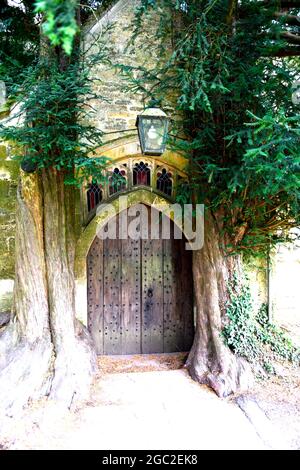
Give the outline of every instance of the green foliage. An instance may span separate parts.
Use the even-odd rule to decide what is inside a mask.
[[[226,313],[227,321],[222,331],[222,335],[227,346],[236,354],[247,359],[250,363],[259,364],[264,368],[266,372],[271,373],[274,369],[274,361],[283,359],[299,365],[300,363],[300,350],[296,348],[280,328],[269,322],[267,306],[263,304],[257,314],[255,315],[251,298],[251,294],[249,286],[244,280],[242,281],[234,277],[228,288],[230,298],[226,307]]]
[[[79,20],[81,15],[84,18],[96,9],[101,7],[104,8],[115,2],[111,0],[86,0],[81,7],[81,11],[79,8],[81,3],[79,0],[35,0],[35,12],[44,15],[43,28],[43,32],[48,39],[49,39],[52,46],[61,46],[67,55],[70,55],[73,49],[73,44],[75,36],[80,30]]]
[[[61,45],[66,54],[70,55],[72,51],[73,41],[75,36],[78,31],[78,27],[75,13],[79,3],[78,0],[37,0],[35,3],[35,13],[43,13],[45,16],[45,21],[43,24],[43,32],[49,39],[52,45],[55,46]]]
[[[13,111],[10,118],[0,125],[0,138],[16,143],[21,152],[15,158],[29,163],[31,167],[39,170],[50,167],[65,171],[68,184],[81,184],[92,175],[93,181],[103,181],[103,169],[107,160],[92,157],[96,150],[101,145],[102,135],[101,131],[91,124],[95,111],[89,101],[106,98],[95,94],[94,79],[90,73],[96,63],[109,64],[109,45],[99,38],[95,38],[95,44],[90,45],[96,53],[89,52],[85,57],[79,47],[79,41],[73,42],[75,34],[79,32],[80,21],[89,18],[95,9],[108,6],[113,1],[101,0],[86,0],[80,9],[78,1],[48,0],[35,2],[24,0],[22,8],[6,5],[0,7],[0,11],[3,15],[0,20],[0,79],[4,80],[9,94],[9,102],[13,104]],[[47,41],[41,41],[40,30],[42,22],[44,35],[50,39],[51,46]],[[39,50],[42,42],[43,48]]]
[[[300,134],[300,115],[287,116],[283,110],[271,111],[260,118],[249,112],[252,122],[246,124],[246,128],[234,136],[234,139],[239,140],[246,150],[240,161],[239,171],[228,177],[227,191],[222,192],[216,200],[217,204],[221,203],[228,206],[228,217],[224,219],[229,226],[228,218],[232,214],[229,209],[233,199],[235,204],[235,214],[241,224],[247,224],[247,230],[243,239],[243,252],[249,254],[255,246],[260,247],[261,251],[265,251],[266,243],[269,247],[280,242],[293,240],[293,233],[287,230],[300,225],[300,154],[299,150]],[[232,137],[226,137],[230,142],[228,146],[232,145]],[[235,198],[242,192],[242,199]]]
[[[191,198],[191,188],[187,181],[183,179],[184,180],[180,180],[177,182],[176,193],[176,202],[183,205],[183,204],[187,204],[190,202]]]
[[[102,174],[106,159],[92,158],[92,154],[101,144],[102,132],[90,124],[94,111],[89,104],[90,100],[102,98],[94,93],[92,85],[94,80],[90,75],[90,68],[96,63],[107,61],[108,52],[104,44],[98,43],[98,52],[85,58],[77,54],[75,58],[65,66],[61,68],[59,56],[42,57],[37,65],[27,68],[22,75],[21,86],[17,84],[11,91],[11,95],[19,106],[18,114],[13,113],[10,119],[0,126],[0,138],[14,142],[20,149],[20,154],[14,157],[22,161],[26,149],[25,158],[40,170],[44,168],[53,167],[59,170],[66,169],[68,174],[72,174],[74,167],[76,168],[76,179],[68,180],[68,184],[76,181],[79,185],[90,175],[99,182],[103,179]],[[20,120],[19,125],[15,125],[16,118]]]
[[[23,9],[17,7],[13,5],[9,5],[6,1],[0,2],[0,80],[4,80],[9,94],[11,86],[20,83],[21,79],[20,75],[25,67],[29,66],[37,59],[39,52],[39,26],[35,20],[34,3],[32,0],[23,0],[22,3],[24,7]]]
[[[198,202],[204,203],[216,213],[221,211],[225,229],[231,241],[226,247],[230,253],[242,252],[250,254],[267,253],[271,244],[290,239],[289,228],[299,224],[299,192],[300,188],[299,159],[300,138],[299,131],[300,118],[299,106],[292,101],[293,82],[299,79],[299,58],[274,58],[286,45],[281,35],[284,28],[294,32],[292,28],[275,19],[274,12],[279,7],[276,1],[262,7],[261,2],[246,0],[240,2],[193,0],[178,3],[171,0],[150,1],[143,0],[136,14],[134,38],[143,32],[143,20],[157,25],[157,38],[170,46],[168,59],[162,54],[158,65],[151,69],[123,66],[121,69],[131,91],[143,93],[145,98],[161,100],[165,107],[173,106],[178,117],[173,124],[172,135],[185,136],[185,141],[177,139],[177,150],[184,151],[189,162],[191,188]]]
[[[109,184],[113,191],[117,192],[122,190],[122,188],[126,187],[126,178],[120,173],[112,173],[112,174],[109,178]]]

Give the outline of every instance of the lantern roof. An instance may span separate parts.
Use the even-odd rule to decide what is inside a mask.
[[[162,109],[158,107],[151,106],[149,107],[148,107],[143,111],[140,114],[140,116],[144,116],[163,117],[167,117],[167,115]]]

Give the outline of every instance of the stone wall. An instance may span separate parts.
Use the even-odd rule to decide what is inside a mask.
[[[271,316],[273,321],[287,331],[290,336],[300,345],[300,246],[296,244],[288,246],[280,245],[273,256],[270,265],[270,284],[269,295]]]
[[[137,39],[135,44],[129,47],[129,41],[132,35],[132,22],[134,18],[134,12],[137,2],[136,0],[121,0],[96,23],[87,26],[83,47],[90,54],[94,53],[97,47],[93,45],[98,37],[107,38],[111,49],[110,59],[114,65],[119,64],[137,66],[148,68],[154,67],[158,60],[158,46],[154,33],[157,26],[146,20],[144,36]],[[118,71],[110,66],[96,65],[91,71],[91,76],[102,80],[94,84],[94,91],[101,97],[90,103],[96,111],[91,119],[93,124],[104,132],[103,141],[107,143],[123,137],[133,135],[137,137],[137,133],[135,127],[137,114],[144,110],[145,104],[140,93],[127,90],[128,83],[120,78]],[[108,25],[112,25],[112,29],[106,32]],[[147,46],[146,52],[142,46],[146,44]],[[166,44],[166,51],[169,45]]]
[[[4,312],[10,310],[11,306],[14,272],[14,260],[15,222],[16,194],[18,175],[18,163],[11,159],[11,150],[9,146],[2,144],[0,147],[0,312]]]
[[[254,311],[257,312],[262,304],[268,303],[268,287],[269,279],[268,266],[267,260],[257,259],[252,259],[247,261],[244,266],[246,276],[249,280],[253,302]]]

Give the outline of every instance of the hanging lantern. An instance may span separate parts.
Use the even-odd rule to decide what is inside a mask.
[[[164,111],[157,107],[149,107],[139,115],[137,117],[136,125],[138,132],[142,153],[145,155],[155,155],[159,156],[163,154],[166,148],[166,144],[168,132],[169,119]]]

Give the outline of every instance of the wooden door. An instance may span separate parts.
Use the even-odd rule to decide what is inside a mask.
[[[171,237],[167,240],[162,239],[160,234],[159,239],[131,239],[101,240],[96,237],[90,249],[87,259],[88,287],[88,325],[98,354],[122,354],[155,353],[186,351],[190,349],[194,335],[193,310],[192,253],[185,250],[185,239],[173,240],[174,225],[171,221]],[[118,230],[119,216],[117,216],[116,224]]]

